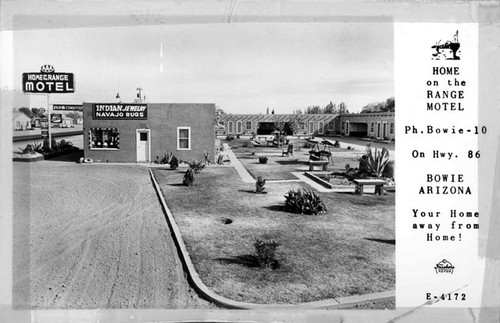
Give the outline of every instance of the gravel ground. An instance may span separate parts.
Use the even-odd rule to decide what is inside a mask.
[[[35,308],[214,308],[212,304],[200,299],[188,285],[173,241],[155,192],[151,184],[147,167],[135,165],[81,165],[70,162],[43,161],[35,163],[14,163],[14,206],[15,210],[14,231],[14,298],[17,305]]]

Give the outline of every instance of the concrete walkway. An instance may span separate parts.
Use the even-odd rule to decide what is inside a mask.
[[[240,176],[243,182],[248,183],[254,183],[255,179],[250,175],[246,169],[238,159],[227,143],[223,143],[224,151],[230,159],[231,163]]]

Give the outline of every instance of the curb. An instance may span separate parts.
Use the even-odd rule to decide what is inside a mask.
[[[151,168],[149,170],[152,182],[166,216],[167,220],[167,224],[172,234],[180,259],[187,274],[188,280],[196,291],[205,299],[212,302],[221,307],[232,309],[261,310],[266,310],[275,309],[279,310],[288,309],[331,309],[340,308],[349,305],[356,305],[368,302],[387,300],[395,297],[395,292],[394,290],[377,293],[345,297],[305,303],[291,304],[257,304],[230,300],[211,291],[201,280],[192,263],[178,227],[171,212],[168,207],[160,188]]]

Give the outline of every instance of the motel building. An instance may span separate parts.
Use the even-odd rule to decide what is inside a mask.
[[[83,103],[84,156],[91,159],[95,162],[152,162],[170,152],[181,161],[204,160],[205,151],[209,153],[210,158],[214,159],[215,147],[215,136],[213,123],[215,119],[215,104],[159,103],[139,103]]]
[[[371,112],[369,113],[331,114],[228,114],[220,115],[218,121],[219,125],[218,134],[248,135],[252,134],[261,135],[269,135],[275,130],[274,125],[277,121],[284,122],[284,129],[288,135],[299,135],[320,136],[339,135],[363,138],[371,138],[383,140],[391,140],[395,138],[395,112]],[[290,125],[291,121],[298,123],[298,131],[293,134]]]

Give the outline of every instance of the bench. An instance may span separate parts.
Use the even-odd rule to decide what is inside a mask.
[[[379,179],[354,179],[353,181],[356,185],[355,193],[359,194],[363,197],[363,187],[365,186],[369,186],[374,185],[375,187],[375,194],[381,195],[384,191],[383,187],[387,183],[383,180]]]
[[[327,160],[323,161],[321,160],[314,161],[316,160],[310,160],[309,163],[309,171],[313,171],[314,170],[314,166],[322,166],[322,170],[325,171],[329,170],[328,169],[328,167],[329,161]]]

